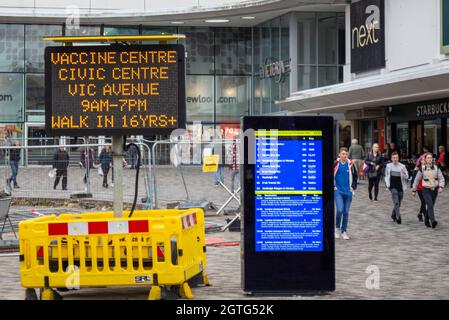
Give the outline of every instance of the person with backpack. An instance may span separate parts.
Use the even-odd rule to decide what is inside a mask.
[[[374,201],[378,201],[379,186],[382,170],[384,164],[384,160],[382,155],[380,151],[379,145],[377,143],[373,144],[371,152],[368,153],[365,163],[368,167],[367,175],[369,183],[368,185],[369,197],[370,200],[373,200],[372,192],[374,187]]]
[[[440,169],[434,163],[433,155],[430,153],[426,153],[424,159],[424,164],[417,173],[413,186],[413,196],[416,196],[417,187],[420,181],[422,181],[422,195],[426,205],[425,222],[425,226],[435,228],[438,223],[435,218],[434,208],[438,194],[443,191],[445,184],[445,180],[443,175]]]
[[[349,212],[353,197],[353,193],[357,187],[357,171],[352,160],[348,160],[348,148],[342,147],[339,152],[339,157],[334,164],[334,196],[336,207],[336,224],[335,237],[337,240],[341,236],[345,241],[350,239],[347,234],[347,230],[349,219]]]
[[[408,173],[406,166],[399,162],[399,155],[397,152],[393,152],[391,156],[391,162],[387,164],[385,172],[385,181],[387,189],[391,192],[393,204],[394,206],[391,217],[393,220],[399,224],[401,224],[402,218],[401,220],[400,209],[402,200],[407,187]]]

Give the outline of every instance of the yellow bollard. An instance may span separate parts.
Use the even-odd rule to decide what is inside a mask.
[[[53,290],[49,288],[43,288],[45,289],[41,289],[41,300],[55,300],[55,295]]]
[[[149,295],[148,300],[160,300],[161,298],[161,288],[158,286],[152,286]]]
[[[193,299],[194,296],[193,295],[190,287],[188,283],[186,282],[184,282],[180,287],[180,292],[181,297],[188,299]]]
[[[204,271],[202,275],[203,279],[203,284],[206,286],[210,286],[212,285],[209,280],[205,272]]]

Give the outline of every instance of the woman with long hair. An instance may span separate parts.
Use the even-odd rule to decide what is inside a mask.
[[[374,187],[374,202],[378,200],[379,186],[381,175],[384,163],[384,159],[380,151],[379,144],[373,144],[371,152],[368,153],[365,163],[369,168],[367,175],[369,182],[368,186],[369,196],[370,200],[373,200],[372,192]]]
[[[443,175],[441,171],[438,167],[434,162],[433,155],[430,153],[426,153],[424,159],[424,164],[421,168],[417,173],[413,186],[413,196],[416,196],[417,187],[420,181],[422,181],[422,196],[426,204],[425,221],[426,227],[430,227],[435,228],[438,223],[435,218],[434,209],[438,193],[442,192],[445,185],[445,180]]]

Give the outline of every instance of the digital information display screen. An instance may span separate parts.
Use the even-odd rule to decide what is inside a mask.
[[[323,223],[322,159],[322,131],[272,131],[258,130],[256,134],[255,145],[256,154],[255,195],[255,229],[256,251],[323,251]]]
[[[243,163],[241,167],[242,203],[242,243],[241,247],[242,267],[242,290],[254,294],[300,294],[305,291],[335,291],[335,258],[334,187],[333,167],[334,157],[334,121],[333,117],[287,116],[244,116],[241,125],[244,138],[241,145]]]
[[[183,45],[115,45],[106,46],[81,46],[47,47],[45,51],[46,95],[46,131],[52,135],[112,135],[143,134],[147,135],[168,134],[175,129],[185,127],[185,55]]]

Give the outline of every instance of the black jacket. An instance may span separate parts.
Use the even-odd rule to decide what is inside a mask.
[[[10,161],[19,161],[21,157],[20,156],[20,151],[22,150],[18,149],[10,149]]]
[[[66,170],[69,164],[69,157],[67,152],[65,151],[58,150],[54,155],[53,162],[53,168],[55,168],[59,170]]]
[[[384,159],[379,151],[376,157],[372,152],[369,152],[365,161],[365,162],[369,167],[369,171],[371,172],[375,172],[376,170],[375,168],[378,164],[379,168],[377,171],[379,172],[381,171],[384,164]]]

